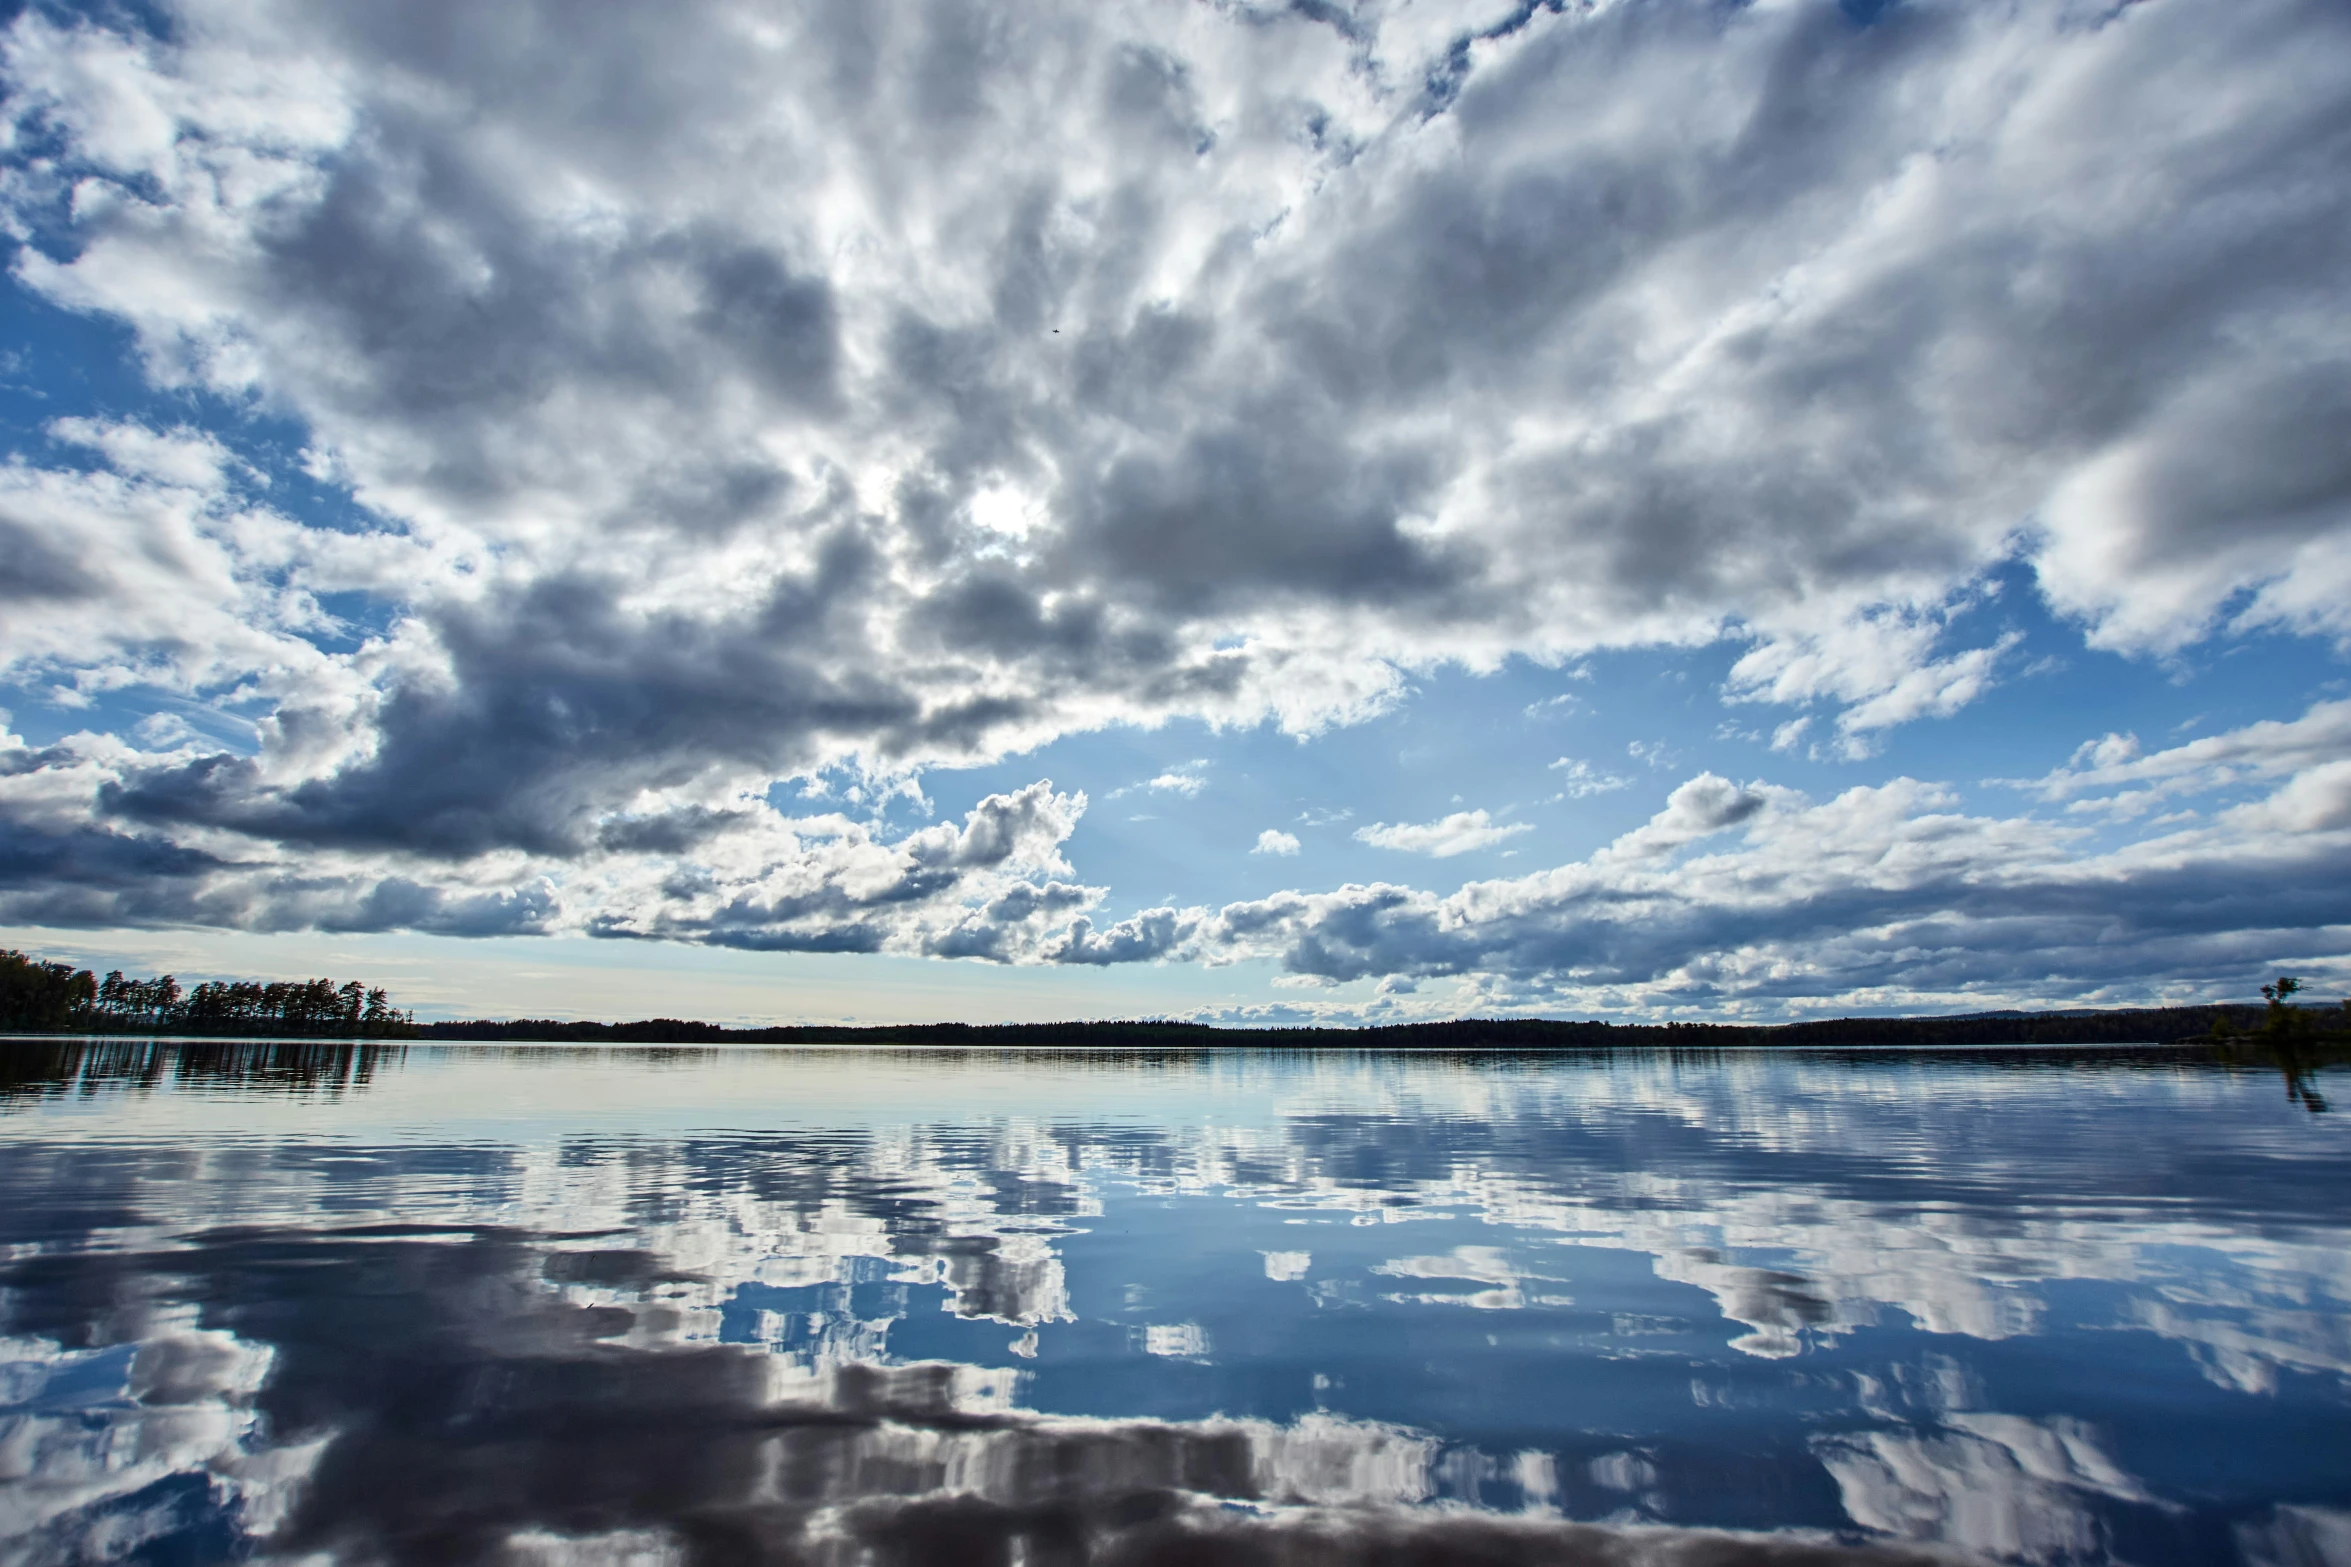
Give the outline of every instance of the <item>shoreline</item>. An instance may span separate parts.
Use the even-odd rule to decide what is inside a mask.
[[[2208,1007],[1821,1019],[1787,1024],[1619,1023],[1598,1020],[1472,1019],[1365,1027],[1228,1027],[1168,1021],[843,1026],[795,1025],[743,1029],[668,1018],[618,1023],[537,1019],[443,1021],[416,1025],[395,1035],[151,1030],[0,1030],[0,1042],[263,1044],[315,1046],[495,1045],[573,1047],[922,1049],[1052,1051],[1206,1051],[1574,1053],[1626,1050],[2053,1050],[2118,1048],[2223,1047],[2273,1041],[2262,1006]],[[2343,1038],[2322,1026],[2342,1015],[2335,1008],[2297,1008],[2293,1038],[2322,1048]]]

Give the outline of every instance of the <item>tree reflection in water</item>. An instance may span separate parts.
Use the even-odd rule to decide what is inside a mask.
[[[172,1086],[263,1093],[338,1093],[367,1087],[379,1069],[400,1060],[406,1045],[355,1041],[213,1040],[189,1041],[27,1038],[0,1040],[0,1097],[33,1098]]]

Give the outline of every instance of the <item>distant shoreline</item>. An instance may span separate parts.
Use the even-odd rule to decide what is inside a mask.
[[[205,1034],[150,1030],[25,1032],[11,1037],[215,1041],[238,1039],[331,1044],[466,1043],[747,1046],[806,1045],[996,1048],[1386,1050],[1580,1050],[1624,1048],[1843,1047],[1993,1048],[2027,1046],[2141,1046],[2207,1042],[2219,1021],[2248,1034],[2267,1016],[2258,1004],[2190,1007],[1820,1019],[1785,1024],[1629,1023],[1535,1019],[1470,1019],[1363,1027],[1224,1027],[1186,1022],[1118,1020],[1012,1024],[810,1025],[735,1028],[672,1018],[615,1023],[548,1019],[458,1020],[416,1024],[389,1037],[231,1030]]]
[[[645,1051],[753,1051],[994,1052],[1018,1054],[1285,1053],[1576,1055],[1655,1052],[1780,1051],[1791,1053],[2052,1054],[2210,1049],[2220,1041],[2201,1036],[2170,1040],[1929,1042],[1906,1041],[1771,1043],[1675,1039],[1671,1044],[1632,1036],[1595,1046],[1543,1044],[1401,1045],[1360,1041],[1362,1031],[1332,1029],[1317,1043],[1264,1039],[1254,1030],[1225,1030],[1215,1042],[1006,1042],[984,1039],[914,1040],[837,1037],[794,1041],[557,1039],[532,1036],[491,1039],[322,1035],[0,1032],[0,1049],[12,1045],[275,1047],[395,1052],[414,1047]]]
[[[1773,1046],[1891,1046],[2140,1045],[2201,1041],[2223,1015],[2240,1030],[2257,1027],[2265,1011],[2257,1006],[2179,1008],[1812,1020],[1778,1025],[1643,1023],[1533,1019],[1470,1019],[1377,1026],[1239,1028],[1170,1021],[1121,1021],[970,1025],[964,1024],[735,1028],[665,1018],[615,1024],[541,1019],[452,1021],[418,1025],[414,1037],[422,1041],[649,1044],[898,1045],[906,1046],[1384,1050],[1683,1048]]]

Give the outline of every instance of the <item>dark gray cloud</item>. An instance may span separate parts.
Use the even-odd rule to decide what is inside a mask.
[[[750,813],[690,806],[647,816],[617,818],[604,822],[597,834],[598,845],[609,850],[679,856],[728,828],[742,824]]]
[[[533,934],[548,931],[559,908],[549,889],[534,878],[506,890],[433,885],[356,866],[340,873],[305,867],[299,860],[229,859],[158,836],[87,827],[48,831],[0,818],[0,921],[72,928],[198,925],[263,930],[312,929],[341,932],[408,930],[460,936]]]
[[[1194,433],[1162,458],[1129,457],[1112,464],[1074,510],[1066,570],[1092,567],[1127,585],[1127,592],[1180,613],[1233,612],[1267,599],[1319,599],[1382,607],[1428,601],[1471,575],[1471,562],[1408,536],[1401,522],[1428,499],[1435,466],[1420,452],[1355,448],[1344,425],[1319,408],[1271,404],[1243,409],[1239,419]]]
[[[209,855],[158,838],[134,836],[96,828],[79,828],[56,834],[35,833],[10,824],[0,828],[0,885],[48,882],[69,884],[95,894],[129,888],[145,891],[159,883],[187,879],[221,868],[222,862]]]
[[[45,531],[0,512],[0,602],[12,603],[22,600],[77,600],[95,596],[93,582],[71,549],[45,536]]]
[[[561,855],[588,843],[594,817],[642,789],[681,785],[723,769],[785,774],[825,760],[827,741],[896,738],[941,722],[917,691],[835,661],[831,617],[851,611],[860,578],[875,568],[871,551],[852,533],[826,540],[806,577],[775,581],[740,620],[717,623],[685,612],[633,617],[616,609],[616,583],[572,577],[539,579],[524,592],[443,615],[435,631],[446,673],[392,689],[378,710],[374,753],[327,775],[269,789],[255,762],[216,754],[140,777],[106,796],[107,808],[135,820],[213,822],[289,842],[398,849],[460,857],[503,846]]]

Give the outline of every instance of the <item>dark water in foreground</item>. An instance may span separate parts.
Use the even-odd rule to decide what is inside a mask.
[[[94,1045],[0,1042],[0,1561],[1145,1563],[1929,1561],[2346,1563],[2351,1548],[2351,1125],[2289,1100],[2279,1078],[2170,1053],[1428,1057]]]

